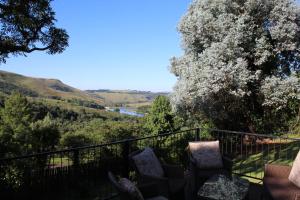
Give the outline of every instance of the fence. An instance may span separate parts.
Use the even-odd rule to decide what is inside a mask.
[[[148,146],[153,148],[158,156],[167,162],[180,164],[186,168],[188,164],[186,148],[189,141],[200,140],[220,140],[221,153],[229,155],[233,159],[234,165],[233,172],[239,175],[244,176],[259,181],[263,178],[263,168],[265,163],[278,163],[291,164],[300,148],[300,139],[294,139],[290,138],[231,131],[211,129],[198,129],[193,129],[164,134],[125,140],[104,144],[36,154],[4,159],[0,159],[0,199],[81,199],[87,197],[102,199],[107,199],[112,198],[117,195],[108,182],[106,176],[108,171],[112,171],[116,174],[134,179],[134,174],[130,168],[128,161],[128,154],[133,151],[144,148]]]

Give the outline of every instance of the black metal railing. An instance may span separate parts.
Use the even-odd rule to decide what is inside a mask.
[[[203,129],[198,128],[194,129],[186,130],[176,132],[139,138],[135,138],[103,144],[42,153],[11,158],[0,159],[0,199],[43,199],[80,199],[84,197],[93,197],[90,199],[108,199],[117,195],[107,180],[107,172],[112,171],[118,175],[134,179],[134,174],[130,168],[128,160],[128,154],[135,150],[142,149],[148,146],[153,148],[158,156],[166,162],[180,164],[187,169],[188,164],[186,148],[189,141],[200,140],[220,140],[221,153],[231,156],[234,162],[234,173],[259,181],[263,178],[263,168],[265,163],[276,163],[291,164],[300,148],[300,139],[295,139],[291,138],[231,131],[211,129]]]

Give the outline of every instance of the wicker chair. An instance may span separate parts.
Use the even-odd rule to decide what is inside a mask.
[[[189,166],[190,171],[194,174],[195,179],[194,181],[195,189],[197,189],[201,186],[211,177],[217,174],[223,174],[227,176],[227,177],[231,177],[232,173],[232,168],[233,164],[232,159],[229,158],[229,156],[223,155],[222,154],[222,159],[223,167],[221,168],[209,168],[203,169],[198,167],[196,158],[193,157],[190,149],[188,145],[187,152],[188,150]]]
[[[168,200],[168,199],[162,196],[159,196],[157,188],[157,185],[148,183],[150,184],[148,184],[139,186],[138,190],[140,191],[143,196],[144,199],[147,200]],[[108,177],[110,181],[119,194],[120,200],[136,200],[136,198],[129,192],[125,190],[122,186],[117,180],[113,173],[109,172],[108,173]]]
[[[292,167],[284,165],[266,164],[265,167],[263,182],[264,190],[264,198],[266,199],[283,200],[300,200],[300,188],[295,185],[291,182],[290,182],[288,178]]]
[[[164,173],[163,177],[152,176],[144,174],[138,167],[134,161],[134,157],[144,151],[142,150],[138,150],[129,154],[129,158],[131,165],[137,173],[139,182],[143,184],[146,183],[155,183],[158,185],[160,194],[171,199],[180,199],[180,200],[184,199],[184,192],[186,181],[184,175],[184,170],[181,166],[175,165],[166,164],[160,161],[159,161]]]

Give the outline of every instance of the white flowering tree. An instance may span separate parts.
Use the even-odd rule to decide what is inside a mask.
[[[295,2],[290,0],[194,0],[188,10],[179,23],[178,29],[182,37],[182,46],[184,53],[181,57],[171,58],[171,71],[178,78],[171,99],[173,107],[179,113],[187,114],[191,117],[196,116],[200,113],[213,121],[218,128],[245,130],[255,132],[264,132],[271,131],[279,127],[284,127],[288,120],[295,116],[300,97],[300,85],[299,81],[300,59],[299,49],[300,35],[300,12]]]

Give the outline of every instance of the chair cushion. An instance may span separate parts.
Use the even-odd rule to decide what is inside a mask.
[[[300,188],[300,150],[297,155],[295,160],[294,160],[293,164],[289,177],[288,177],[290,181]]]
[[[267,190],[275,200],[295,200],[296,195],[299,194],[300,190],[299,188],[298,188],[286,178],[264,177],[263,181],[264,185]]]
[[[161,196],[157,196],[157,197],[148,198],[145,200],[169,200],[165,197]]]
[[[151,176],[158,177],[164,177],[164,172],[162,167],[158,159],[151,148],[147,147],[140,153],[132,157],[137,168],[140,174]]]
[[[219,142],[218,140],[216,141],[208,141],[202,142],[204,141],[198,142],[189,142],[189,149],[193,158],[195,159],[197,167],[201,169],[210,169],[215,168],[213,169],[223,168],[222,156],[221,155],[219,146]]]
[[[119,183],[123,191],[127,192],[133,200],[144,200],[144,199],[141,193],[137,187],[136,187],[134,183],[133,183],[129,180],[126,178],[121,178],[119,181]]]

